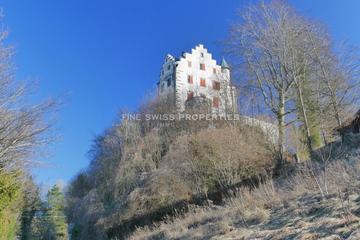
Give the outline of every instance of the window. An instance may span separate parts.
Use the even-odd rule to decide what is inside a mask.
[[[218,108],[219,106],[220,101],[218,97],[214,97],[213,100],[213,107]]]
[[[171,66],[169,64],[167,67],[167,70],[170,70]]]
[[[200,69],[203,70],[205,70],[205,64],[201,63],[200,65]]]
[[[213,68],[213,74],[216,74],[216,68]]]
[[[193,76],[192,75],[188,75],[188,79],[187,77],[188,81],[188,83],[191,84],[193,84]]]
[[[220,90],[220,82],[214,81],[213,82],[213,90],[218,90],[216,91]]]
[[[202,56],[200,57],[204,57],[204,53],[199,54]]]
[[[190,61],[188,61],[188,67],[192,67],[192,62]]]
[[[200,93],[200,97],[205,98],[206,98],[206,95],[202,93]]]
[[[194,93],[191,91],[189,91],[187,96],[187,100],[189,100],[193,98],[194,97]]]
[[[168,78],[167,81],[167,85],[168,87],[171,86],[171,78]]]
[[[205,78],[200,78],[200,86],[202,87],[206,87],[206,82]]]

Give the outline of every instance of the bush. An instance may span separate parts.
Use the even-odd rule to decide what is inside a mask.
[[[18,174],[13,174],[4,172],[0,170],[0,238],[9,239],[15,239],[18,223],[17,221],[20,214],[22,203],[22,192],[23,190],[18,180],[17,181]]]
[[[196,195],[218,190],[235,184],[245,179],[264,174],[273,167],[273,157],[268,143],[268,139],[260,129],[246,125],[231,123],[223,121],[215,122],[204,121],[200,122],[184,121],[173,121],[172,125],[158,126],[158,122],[129,120],[125,119],[115,124],[102,135],[96,138],[90,154],[91,160],[90,167],[82,173],[70,184],[67,195],[68,209],[68,216],[74,226],[74,231],[80,240],[96,234],[89,232],[94,224],[98,227],[97,233],[104,233],[110,229],[120,229],[119,232],[128,231],[116,226],[142,215],[150,215],[158,210],[162,214],[161,210],[167,209],[174,204],[186,202]],[[151,113],[162,113],[163,109],[161,104],[149,107]],[[153,220],[149,217],[138,221],[147,222]],[[93,215],[86,210],[93,208]]]
[[[190,184],[195,192],[207,192],[230,186],[243,180],[264,174],[274,166],[274,158],[271,152],[266,139],[261,131],[255,128],[239,126],[232,126],[218,129],[205,129],[197,133],[180,137],[172,146],[167,157],[168,162],[179,175]]]

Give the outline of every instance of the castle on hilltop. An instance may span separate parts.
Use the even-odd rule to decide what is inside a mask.
[[[198,44],[190,53],[183,53],[180,58],[174,58],[171,54],[166,55],[165,60],[161,68],[160,79],[157,85],[159,97],[172,96],[177,110],[181,112],[199,103],[208,107],[209,112],[220,114],[237,112],[237,96],[235,87],[231,83],[230,67],[224,58],[219,66],[205,47],[202,44]]]

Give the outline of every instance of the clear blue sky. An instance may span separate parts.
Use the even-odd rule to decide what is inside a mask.
[[[26,0],[22,1],[0,0],[0,5],[4,10],[6,26],[10,29],[10,41],[16,48],[16,61],[19,79],[30,78],[40,80],[39,96],[43,98],[51,96],[68,95],[66,104],[60,113],[56,127],[63,139],[51,147],[52,156],[47,159],[48,167],[35,170],[36,178],[39,183],[51,184],[59,180],[67,181],[81,169],[86,167],[89,161],[86,156],[94,136],[110,126],[120,108],[135,109],[149,90],[153,89],[158,78],[160,66],[166,53],[180,54],[183,50],[188,51],[198,43],[203,43],[217,59],[221,59],[222,55],[220,41],[225,38],[230,24],[236,20],[236,9],[249,2],[242,0],[183,0],[179,1],[159,0],[148,1],[131,0]],[[292,0],[291,3],[301,12],[326,24],[335,38],[348,40],[352,43],[360,46],[360,34],[359,30],[360,16],[360,1],[354,0],[341,1],[321,0]]]

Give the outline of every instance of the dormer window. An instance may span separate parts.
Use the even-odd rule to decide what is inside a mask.
[[[200,70],[205,70],[205,64],[201,63],[200,64]]]

